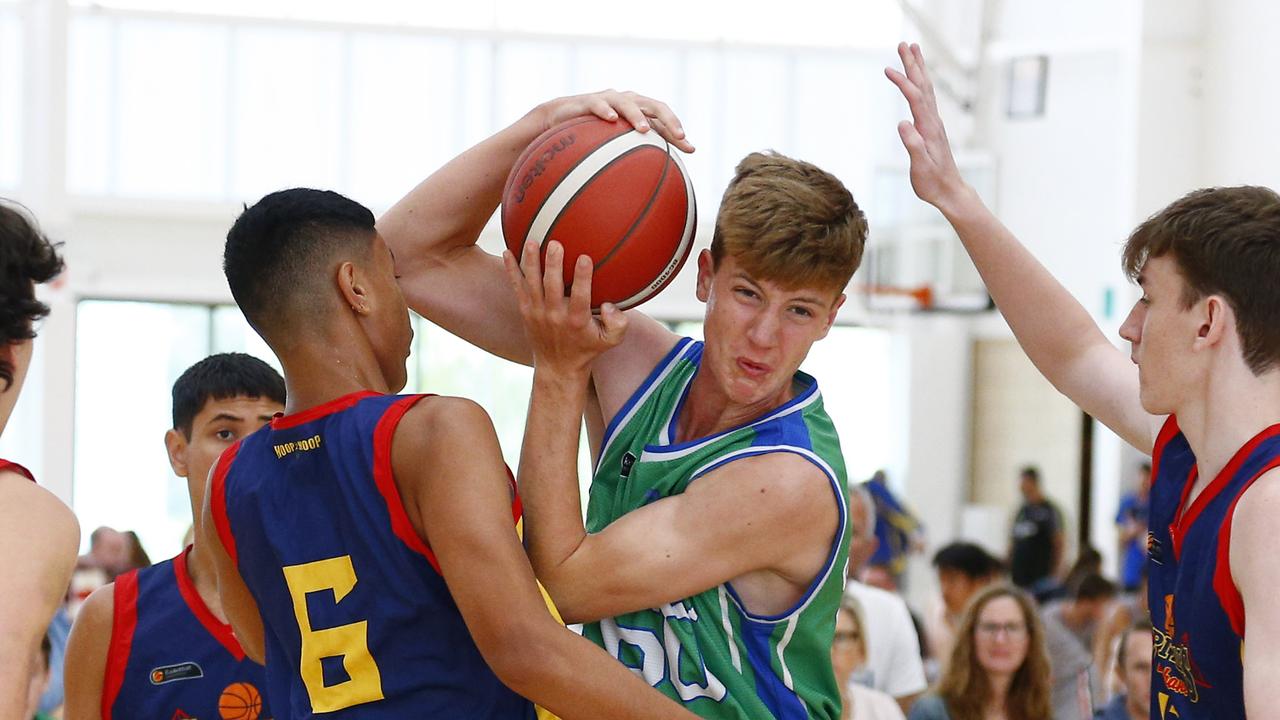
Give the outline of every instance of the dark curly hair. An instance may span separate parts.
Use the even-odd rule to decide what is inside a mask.
[[[48,314],[49,307],[35,298],[35,285],[49,281],[62,272],[64,265],[55,245],[41,232],[25,207],[0,197],[0,347],[35,338],[35,322]],[[0,358],[0,380],[5,391],[12,385],[15,369],[10,361]]]

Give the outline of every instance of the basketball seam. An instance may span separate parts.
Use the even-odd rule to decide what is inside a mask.
[[[594,264],[595,271],[601,269],[622,247],[649,214],[659,195],[667,178],[672,163],[669,144],[664,140],[664,161],[662,171],[646,204],[632,224],[600,261]],[[590,184],[594,177],[584,183],[583,190]],[[626,157],[631,151],[618,158]],[[548,237],[552,234],[549,228]]]
[[[697,213],[694,186],[678,156],[671,152],[668,144],[668,162],[674,162],[680,170],[688,204],[686,222],[677,251],[663,271],[665,278],[661,282],[655,281],[631,296],[616,303],[618,309],[625,310],[638,305],[657,295],[670,284],[686,262],[697,231]]]
[[[503,189],[502,197],[505,199],[511,188],[519,170],[535,150],[544,142],[544,138],[548,137],[563,130],[583,124],[594,118],[587,116],[574,121],[567,122],[562,126],[556,126],[545,131],[532,141],[519,156],[513,165]]]
[[[603,146],[635,130],[629,130],[606,138],[588,150],[584,151],[582,156],[562,173],[556,185],[552,186],[540,202],[537,207],[530,215],[529,227],[525,227],[524,236],[520,240],[520,247],[528,241],[528,233],[532,226],[533,222],[539,215],[558,187],[576,168],[588,159]],[[513,173],[521,167],[528,158],[526,157],[513,167]],[[504,190],[503,199],[505,200],[510,191],[510,186]],[[518,254],[519,248],[512,251]],[[506,208],[504,207],[504,219],[506,214]]]

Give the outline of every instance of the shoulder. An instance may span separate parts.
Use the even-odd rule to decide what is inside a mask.
[[[908,716],[909,720],[949,720],[950,716],[945,702],[940,696],[931,693],[919,698],[912,706]]]
[[[115,600],[117,583],[113,582],[100,587],[92,592],[78,610],[73,628],[85,628],[88,632],[95,633],[105,629],[108,638],[114,622]]]
[[[422,442],[417,444],[431,445],[433,440],[455,443],[475,435],[493,433],[493,424],[487,412],[476,402],[465,398],[450,396],[427,396],[417,400],[405,411],[396,428],[395,435],[396,440],[409,435]],[[407,443],[396,443],[398,447]]]
[[[1230,538],[1230,561],[1233,566],[1241,562],[1265,562],[1270,565],[1270,558],[1276,557],[1276,550],[1279,544],[1273,530],[1275,519],[1280,513],[1280,466],[1259,476],[1240,496],[1231,515],[1226,520],[1231,523]],[[1243,586],[1241,574],[1233,571],[1237,584]]]
[[[60,569],[65,564],[68,574],[78,550],[80,535],[79,523],[69,507],[51,492],[33,482],[25,476],[15,472],[3,471],[0,475],[0,533],[7,529],[16,533],[21,533],[21,537],[0,537],[0,541],[21,542],[24,555],[65,560],[57,565]]]
[[[745,495],[770,504],[779,512],[807,512],[830,504],[832,493],[831,479],[826,472],[807,457],[794,452],[779,450],[732,460],[707,472],[704,478],[693,483],[690,489],[695,491],[713,488],[720,492],[729,492],[737,496]]]

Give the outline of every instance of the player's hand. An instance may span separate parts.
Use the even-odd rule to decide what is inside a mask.
[[[543,104],[538,110],[543,114],[545,129],[567,120],[584,115],[592,114],[607,121],[614,121],[621,118],[643,133],[653,129],[669,142],[686,153],[692,153],[696,149],[688,141],[679,119],[665,103],[630,91],[621,92],[610,89],[594,93],[558,98]]]
[[[967,189],[956,165],[937,106],[933,85],[929,77],[919,45],[900,43],[898,49],[904,72],[891,68],[885,68],[886,75],[899,89],[908,103],[913,120],[900,122],[897,129],[910,157],[910,180],[914,191],[923,200],[941,209],[963,195]]]
[[[546,271],[542,271],[538,244],[526,242],[519,263],[509,250],[504,251],[503,258],[509,279],[516,293],[527,336],[533,350],[535,369],[545,367],[564,372],[586,373],[597,356],[620,343],[626,331],[627,316],[610,303],[603,304],[598,315],[592,313],[590,305],[593,263],[587,255],[579,256],[574,267],[574,281],[568,298],[564,296],[563,264],[564,250],[561,244],[553,240],[548,243],[546,253]]]

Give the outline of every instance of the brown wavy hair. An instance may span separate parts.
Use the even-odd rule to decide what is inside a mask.
[[[1044,633],[1034,602],[1025,592],[1006,582],[986,587],[974,597],[965,611],[948,664],[937,686],[937,693],[945,703],[953,720],[981,720],[992,691],[985,670],[980,666],[974,649],[976,628],[981,611],[990,601],[1002,597],[1012,597],[1021,609],[1028,634],[1027,656],[1013,676],[1005,704],[1008,720],[1042,720],[1051,716],[1051,697],[1052,673],[1045,644]]]

